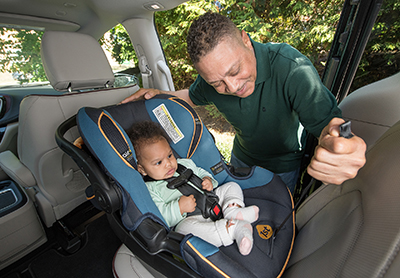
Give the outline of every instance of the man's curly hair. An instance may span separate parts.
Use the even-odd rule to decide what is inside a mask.
[[[151,121],[143,121],[141,122],[134,123],[128,132],[127,132],[129,137],[132,143],[137,156],[139,152],[140,154],[140,149],[143,145],[147,144],[151,144],[157,142],[163,138],[164,138],[169,142],[170,140],[168,136],[159,124]]]
[[[204,56],[214,49],[218,44],[221,40],[227,37],[236,37],[240,32],[236,26],[229,18],[217,13],[208,12],[195,19],[189,29],[187,37],[187,50],[190,57],[193,63],[195,64],[199,62],[200,58]]]

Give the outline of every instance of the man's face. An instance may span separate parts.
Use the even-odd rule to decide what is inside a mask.
[[[256,60],[253,48],[250,40],[246,33],[242,30],[241,38],[236,39],[228,37],[224,39],[210,52],[201,58],[199,62],[195,64],[196,69],[206,82],[215,88],[218,93],[237,96],[243,98],[247,97],[253,93],[255,86],[255,82],[257,74],[256,67]]]
[[[173,154],[172,150],[166,139],[162,138],[156,142],[141,146],[139,151],[138,158],[138,171],[143,175],[147,175],[155,180],[161,180],[169,178],[173,176],[177,169],[177,161]]]

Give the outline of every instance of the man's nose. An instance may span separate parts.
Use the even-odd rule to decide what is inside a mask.
[[[237,82],[237,79],[233,77],[227,77],[225,80],[226,88],[226,92],[229,93],[234,93],[238,90],[239,86],[239,82]]]

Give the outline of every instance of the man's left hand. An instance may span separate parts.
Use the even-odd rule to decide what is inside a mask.
[[[308,166],[307,171],[311,176],[326,184],[334,184],[338,185],[349,179],[354,178],[357,174],[359,169],[363,167],[366,161],[365,155],[366,149],[366,144],[359,136],[353,136],[352,138],[348,139],[339,136],[340,132],[339,126],[345,121],[339,118],[333,118],[327,126],[323,129],[319,138],[319,143],[315,150],[314,155],[309,166]]]

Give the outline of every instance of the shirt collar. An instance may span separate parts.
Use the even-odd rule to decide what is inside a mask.
[[[265,47],[265,45],[260,43],[256,42],[250,38],[254,51],[256,59],[256,63],[257,75],[256,79],[255,84],[258,84],[266,81],[271,75],[270,59],[268,53],[268,48]]]

